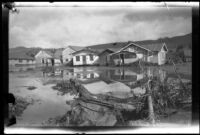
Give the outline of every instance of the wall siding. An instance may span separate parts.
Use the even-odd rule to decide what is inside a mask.
[[[86,56],[86,63],[87,65],[91,65],[96,64],[96,63],[99,58],[99,56],[95,55],[93,55],[93,59],[91,62],[90,57],[91,56],[87,53],[80,53],[74,56],[73,57],[73,65],[83,65],[83,56],[82,58],[83,55]],[[80,61],[76,61],[76,56],[79,56],[80,57]]]
[[[63,50],[62,54],[63,60],[64,65],[65,64],[72,60],[73,56],[70,54],[76,52],[69,47],[67,47],[67,48]],[[68,61],[65,60],[68,59]]]
[[[19,62],[19,60],[9,60],[9,65],[28,65],[35,64],[35,60],[31,61],[33,60],[26,61],[28,60],[22,60],[22,62]]]

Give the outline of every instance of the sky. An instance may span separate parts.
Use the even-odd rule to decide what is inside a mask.
[[[16,7],[19,9],[19,13],[10,13],[9,22],[9,47],[11,48],[20,46],[29,47],[56,48],[63,48],[69,45],[86,46],[106,43],[117,42],[135,41],[146,40],[152,40],[164,37],[171,37],[175,36],[184,35],[192,32],[191,8],[187,7],[168,7],[170,8],[162,7],[122,7],[118,6],[114,7],[100,7],[95,7]]]

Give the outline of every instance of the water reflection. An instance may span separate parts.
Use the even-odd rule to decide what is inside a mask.
[[[146,91],[143,85],[145,83],[144,79],[148,76],[158,76],[159,79],[164,81],[167,75],[166,71],[159,69],[152,68],[148,68],[143,71],[137,71],[131,68],[117,68],[86,67],[82,68],[67,68],[63,69],[59,68],[55,68],[55,70],[51,70],[48,72],[41,71],[37,72],[33,72],[39,74],[36,79],[32,72],[28,79],[25,75],[25,77],[20,79],[13,74],[10,75],[10,86],[9,84],[11,90],[16,92],[16,87],[20,91],[17,95],[22,96],[32,95],[33,98],[38,98],[43,100],[30,106],[25,110],[22,116],[24,118],[17,124],[37,125],[50,117],[55,117],[55,116],[64,114],[70,107],[66,105],[66,100],[73,100],[73,96],[69,95],[65,95],[61,94],[51,88],[55,85],[55,84],[61,80],[67,80],[71,78],[75,78],[79,80],[88,91],[94,94],[105,94],[120,98],[126,98],[133,97],[133,94],[144,94]],[[24,88],[18,87],[23,85],[30,86],[35,86],[38,88],[33,91],[25,91]],[[111,115],[105,114],[100,117],[107,122],[106,118],[112,118],[112,121],[115,121],[115,117]],[[49,83],[54,85],[41,85],[44,79],[44,82],[49,81]],[[92,119],[97,119],[101,116],[95,113],[95,117]],[[98,123],[94,123],[97,125],[102,124]],[[95,107],[91,106],[94,110]],[[91,105],[85,105],[89,107]],[[97,110],[100,108],[96,107],[96,108]],[[78,111],[76,115],[79,115]],[[40,81],[36,80],[39,78]],[[22,75],[22,72],[19,73]],[[90,115],[92,113],[88,113]]]
[[[75,78],[79,80],[87,90],[94,94],[99,94],[108,93],[112,95],[112,96],[121,97],[125,98],[133,96],[132,92],[136,94],[144,94],[146,91],[144,87],[145,82],[144,80],[149,76],[159,76],[157,77],[164,81],[166,77],[166,72],[163,70],[159,69],[159,72],[157,69],[153,68],[148,68],[144,71],[143,72],[139,71],[134,71],[133,69],[121,68],[106,69],[104,68],[72,68],[66,69],[68,68],[64,69],[55,69],[55,71],[48,73],[44,73],[43,71],[43,77],[47,77],[59,79],[59,78],[63,80],[67,80],[71,78]],[[55,82],[57,81],[52,81]]]
[[[60,78],[66,80],[70,79],[71,78],[75,78],[79,80],[82,84],[92,84],[92,83],[99,87],[100,86],[103,84],[99,85],[95,83],[100,82],[105,84],[118,83],[116,82],[130,86],[136,83],[137,82],[141,81],[147,77],[152,76],[156,76],[162,81],[164,81],[165,80],[167,75],[165,71],[161,69],[149,68],[142,72],[140,71],[134,71],[133,69],[117,68],[110,69],[96,68],[74,68],[58,69],[58,68],[53,71],[49,72],[42,72],[42,75],[44,78],[49,77]]]

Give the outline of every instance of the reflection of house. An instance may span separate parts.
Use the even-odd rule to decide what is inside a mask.
[[[72,53],[73,53],[82,49],[83,49],[83,47],[75,46],[69,46],[65,48],[62,52],[62,56],[63,62],[64,64],[69,63],[72,59],[73,58]]]
[[[158,63],[160,65],[164,64],[166,61],[166,54],[168,50],[166,44],[159,44],[161,43],[153,44],[139,45],[132,42],[131,42],[126,46],[124,47],[116,53],[115,54],[119,53],[119,57],[121,60],[123,65],[125,62],[125,54],[127,54],[122,52],[131,52],[136,54],[136,57],[132,56],[130,56],[130,59],[134,58],[137,59],[137,58],[147,62],[156,63]]]
[[[34,57],[29,56],[24,53],[9,53],[9,65],[28,65],[35,64],[35,62]]]
[[[140,80],[144,78],[144,75],[142,74],[136,73],[130,70],[118,69],[117,71],[116,69],[110,77],[111,79],[116,81],[123,82],[134,82]]]
[[[79,81],[83,81],[83,82],[99,78],[99,74],[95,72],[89,72],[82,69],[78,69],[74,68],[75,69],[70,69],[64,70],[64,77],[65,79],[74,78],[78,79]]]
[[[165,78],[166,80],[167,75],[166,71],[162,69],[158,69],[160,70],[154,68],[150,68],[150,66],[147,70],[147,76],[151,77],[149,76],[155,76],[159,78],[161,82],[164,82]]]
[[[73,57],[73,65],[92,65],[97,64],[98,58],[99,58],[98,53],[98,52],[92,49],[86,48],[83,49],[76,52],[72,53]]]

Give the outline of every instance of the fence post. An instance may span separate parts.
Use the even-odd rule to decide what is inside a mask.
[[[149,78],[147,85],[147,93],[148,95],[147,100],[148,104],[147,102],[148,105],[149,117],[151,124],[155,124],[154,108],[153,107],[153,100],[151,94],[151,88],[150,84],[151,80]]]

